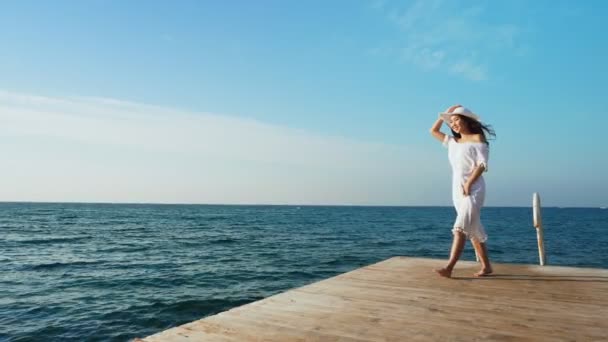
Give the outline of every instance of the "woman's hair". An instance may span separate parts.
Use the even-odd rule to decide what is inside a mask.
[[[471,133],[476,134],[481,134],[483,138],[483,142],[489,145],[488,136],[495,138],[496,136],[494,129],[489,125],[485,125],[478,121],[469,117],[463,115],[453,114],[459,116],[462,121],[466,122],[468,128]],[[454,137],[461,138],[460,133],[456,133],[455,131],[451,130]]]

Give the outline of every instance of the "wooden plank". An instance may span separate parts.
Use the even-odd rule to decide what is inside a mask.
[[[608,270],[583,268],[505,264],[494,264],[495,275],[487,278],[475,278],[471,276],[479,267],[478,263],[463,261],[459,263],[452,279],[440,278],[430,270],[444,264],[444,260],[417,258],[395,257],[376,264],[289,291],[144,338],[148,342],[169,341],[337,341],[354,342],[377,341],[426,341],[443,340],[468,341],[477,339],[505,341],[568,340],[608,340]]]

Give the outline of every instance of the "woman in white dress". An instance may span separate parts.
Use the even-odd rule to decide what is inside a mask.
[[[488,143],[486,133],[494,138],[495,134],[491,127],[481,123],[478,116],[468,109],[460,105],[454,105],[441,114],[430,130],[430,133],[448,148],[448,155],[453,174],[452,189],[452,197],[457,215],[452,231],[454,235],[450,256],[448,263],[444,268],[434,270],[441,276],[450,278],[454,267],[461,255],[467,238],[470,239],[481,261],[482,267],[474,276],[485,276],[492,273],[492,268],[488,256],[486,245],[487,236],[484,228],[480,220],[480,212],[484,202],[486,186],[482,175],[488,168]],[[452,132],[452,136],[443,133],[439,130],[444,122],[449,126]]]

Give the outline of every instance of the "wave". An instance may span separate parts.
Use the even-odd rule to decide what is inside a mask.
[[[364,260],[359,257],[348,255],[343,255],[345,256],[338,257],[331,260],[328,260],[320,263],[321,265],[328,266],[340,266],[358,263],[360,263]]]
[[[123,245],[113,246],[106,248],[98,249],[97,252],[102,253],[131,253],[149,250],[151,248],[148,246],[144,246],[132,244],[127,244],[129,245]]]
[[[373,245],[382,247],[383,246],[393,246],[397,244],[397,242],[395,241],[376,241],[372,243],[374,244]]]
[[[100,318],[105,321],[131,319],[138,316],[145,319],[145,317],[164,317],[165,319],[181,321],[183,317],[187,317],[186,321],[189,321],[218,313],[262,299],[263,297],[255,296],[250,297],[226,298],[192,299],[169,301],[158,301],[143,305],[131,305],[124,309],[110,312],[103,314]]]
[[[296,271],[290,271],[285,274],[286,278],[289,279],[306,279],[306,280],[310,279],[314,279],[318,277],[315,273],[304,271],[294,270]]]
[[[220,238],[213,240],[208,240],[205,242],[212,244],[231,244],[239,242],[239,240],[240,239],[224,237],[226,238]]]
[[[189,311],[194,310],[201,311],[205,314],[209,314],[224,311],[230,308],[243,305],[260,299],[259,297],[244,297],[242,298],[220,298],[200,300],[186,300],[169,303],[156,303],[152,305],[152,308],[158,308],[161,313],[168,313],[172,314],[178,312]]]
[[[57,216],[57,220],[61,221],[64,220],[69,220],[76,219],[80,218],[80,216],[75,214],[65,214],[63,215],[59,215]]]
[[[103,263],[101,261],[76,261],[72,262],[57,262],[41,264],[31,265],[27,265],[22,268],[22,270],[30,270],[34,271],[47,270],[51,270],[64,268],[76,266],[84,266]]]
[[[204,219],[205,221],[209,221],[211,222],[225,220],[230,218],[230,216],[218,215],[220,216],[215,216],[205,217]]]
[[[191,237],[187,238],[179,238],[178,240],[181,245],[188,246],[216,245],[226,245],[239,243],[241,239],[224,237],[220,238],[211,238],[211,239],[204,237]]]
[[[90,236],[75,236],[71,237],[63,237],[41,238],[28,239],[18,240],[12,240],[16,242],[23,244],[37,244],[60,243],[66,243],[85,240],[90,238]]]

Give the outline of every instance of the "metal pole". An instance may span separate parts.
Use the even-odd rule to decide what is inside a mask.
[[[537,233],[537,240],[538,244],[540,265],[543,266],[546,264],[546,259],[544,247],[544,241],[542,221],[541,212],[540,198],[539,194],[535,192],[533,195],[533,223]]]

